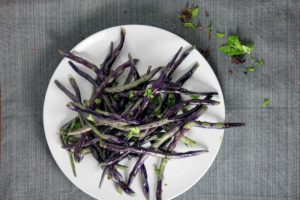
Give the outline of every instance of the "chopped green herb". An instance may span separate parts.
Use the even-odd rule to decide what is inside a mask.
[[[260,60],[256,60],[255,64],[262,65],[266,64],[264,63],[266,62],[262,59],[258,59]]]
[[[197,6],[193,6],[195,7],[187,7],[183,9],[182,10],[180,14],[178,16],[180,20],[184,23],[186,22],[190,22],[193,18],[195,18],[199,15],[200,11],[199,7]]]
[[[73,130],[76,130],[82,128],[81,123],[80,122],[76,122],[74,125]]]
[[[190,28],[194,30],[196,29],[196,25],[192,22],[185,22],[187,23],[183,23],[183,26],[186,28]]]
[[[175,104],[175,95],[172,93],[168,93],[167,102],[167,104],[168,108],[173,107]]]
[[[223,33],[216,33],[216,37],[219,38],[224,38],[225,36],[225,34]]]
[[[253,51],[254,47],[252,44],[245,44],[240,41],[237,35],[232,35],[227,38],[227,43],[219,47],[219,51],[226,55],[231,56],[231,61],[236,64],[241,64],[245,62],[246,61],[245,56],[248,55],[252,61],[252,66],[246,68],[245,73],[244,71],[245,74],[254,72],[255,71],[255,67],[259,65],[264,65],[265,63],[263,59],[258,59],[254,57],[251,55]]]
[[[93,115],[89,114],[87,118],[87,120],[92,121],[90,122],[96,123],[95,118],[94,119]]]
[[[253,67],[247,67],[245,71],[245,73],[251,73],[255,71],[255,68]]]
[[[100,105],[102,100],[103,99],[97,98],[95,100],[96,105]]]
[[[269,104],[269,99],[264,99],[263,103],[263,107],[267,107]]]
[[[152,90],[149,88],[148,87],[145,91],[143,96],[153,99],[151,98],[155,98],[154,97]]]
[[[250,57],[254,64],[253,63],[254,66],[263,65],[265,64],[265,61],[262,59],[258,59],[252,56]]]
[[[194,147],[197,143],[197,142],[191,139],[186,136],[182,136],[181,139],[182,142],[188,147]]]
[[[184,8],[178,16],[182,23],[182,24],[185,28],[189,28],[195,30],[197,29],[197,27],[194,22],[194,19],[198,16],[200,12],[200,8],[197,6],[193,6],[195,7],[188,7]]]
[[[138,136],[140,132],[140,129],[137,127],[132,127],[134,128],[130,128],[129,133],[128,131],[127,138],[129,139],[133,137],[134,136]]]
[[[198,16],[199,14],[199,7],[193,7],[195,8],[191,8],[192,19],[193,18],[194,18]]]
[[[253,45],[251,44],[242,44],[237,35],[231,35],[233,36],[229,36],[227,40],[227,44],[225,44],[219,47],[219,51],[220,51],[224,54],[229,56],[233,56],[246,55],[246,54],[250,55],[253,49]]]
[[[195,100],[200,98],[199,97],[198,95],[197,95],[190,95],[191,99]]]
[[[135,96],[134,92],[131,90],[128,97],[131,98]]]
[[[82,128],[82,127],[79,120],[75,119],[72,121],[71,127],[70,125],[69,131],[72,131]]]

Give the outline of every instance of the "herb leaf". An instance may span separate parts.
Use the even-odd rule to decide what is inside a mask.
[[[225,34],[223,33],[216,33],[216,37],[219,38],[224,38],[225,36]]]
[[[247,67],[245,71],[246,73],[250,73],[255,71],[255,68],[253,67]]]
[[[143,96],[153,99],[151,98],[154,98],[153,91],[149,88],[148,87],[145,91]]]
[[[265,63],[266,62],[262,59],[258,59],[260,60],[256,60],[255,63],[255,64],[260,65],[264,65]]]
[[[198,16],[199,14],[199,7],[194,7],[194,9],[193,7],[191,11],[192,17],[193,18],[194,18]]]
[[[248,45],[242,44],[237,35],[231,35],[233,36],[229,36],[227,40],[227,44],[223,45],[219,47],[219,51],[220,51],[224,54],[230,56],[236,56],[248,54],[250,55],[253,49],[253,45]]]
[[[263,104],[263,106],[264,108],[268,106],[269,104],[269,99],[264,99]]]
[[[167,104],[168,108],[169,108],[175,105],[175,95],[172,93],[168,93],[167,102]]]
[[[134,136],[138,136],[140,132],[140,129],[137,127],[134,127],[130,128],[130,129],[127,135],[128,140],[129,139],[133,137]]]
[[[94,119],[93,115],[89,114],[87,118],[87,120],[91,121],[92,122],[96,123],[95,119]]]
[[[100,105],[102,100],[103,99],[96,98],[95,101],[96,105]]]
[[[180,20],[184,23],[186,22],[190,22],[199,15],[200,11],[199,7],[197,6],[193,6],[195,7],[187,7],[183,9],[182,10],[178,16]]]
[[[190,28],[194,30],[196,29],[196,27],[194,23],[192,22],[185,22],[187,23],[183,23],[183,26],[186,28]]]
[[[129,96],[127,97],[131,98],[135,96],[134,92],[132,90],[129,92]]]

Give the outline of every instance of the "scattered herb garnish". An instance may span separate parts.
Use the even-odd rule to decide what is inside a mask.
[[[246,54],[250,55],[251,51],[252,53],[253,48],[252,44],[242,44],[237,35],[231,35],[233,36],[229,36],[227,40],[227,44],[225,44],[219,47],[219,51],[220,51],[224,54],[230,56],[235,56],[246,55]]]
[[[185,28],[190,28],[194,30],[196,29],[196,25],[192,22],[185,22],[187,23],[182,23]]]
[[[72,122],[70,126],[69,131],[73,131],[75,129],[81,128],[81,126],[80,122],[76,119],[75,119],[73,120],[72,121]]]
[[[72,130],[76,130],[82,128],[82,126],[80,122],[78,121],[76,121],[73,126]]]
[[[253,67],[247,67],[245,71],[245,73],[251,73],[255,71],[255,68]]]
[[[246,59],[246,55],[247,57],[248,55],[253,63],[252,66],[246,68],[245,73],[250,73],[255,71],[255,67],[259,65],[264,65],[264,60],[262,59],[257,59],[251,55],[253,51],[254,46],[252,44],[248,44],[242,43],[237,35],[232,35],[227,38],[227,43],[219,47],[219,51],[221,51],[224,55],[231,56],[231,59],[232,63],[236,64],[240,64],[245,63]]]
[[[223,33],[216,33],[216,37],[219,38],[224,38],[225,36],[225,34]]]
[[[129,96],[129,99],[135,96],[134,92],[131,90],[129,93],[128,98]]]
[[[102,100],[103,99],[96,98],[95,101],[96,105],[100,105]]]
[[[167,104],[168,108],[169,108],[175,105],[175,95],[173,93],[169,93],[168,96],[167,100]]]
[[[132,129],[131,127],[127,135],[127,138],[130,139],[134,136],[138,136],[140,132],[140,129],[137,127],[133,127]]]
[[[194,19],[199,15],[200,11],[200,10],[198,6],[193,6],[195,7],[187,7],[183,9],[179,15],[179,19],[181,20],[182,24],[185,28],[189,28],[195,30],[196,30],[198,26],[196,24],[195,26]]]
[[[264,99],[263,103],[263,107],[267,107],[269,104],[269,99]]]
[[[93,115],[89,114],[87,118],[86,119],[94,123],[96,123],[95,118],[94,119]]]
[[[198,6],[193,6],[195,7],[187,7],[182,10],[179,16],[179,19],[183,22],[181,23],[191,22],[192,19],[197,17],[199,14],[200,9],[199,8]]]
[[[254,63],[256,65],[264,65],[265,63],[266,62],[262,59],[258,59],[254,58],[256,59]]]
[[[149,88],[148,87],[145,91],[143,96],[147,97],[151,99],[155,97],[154,96],[152,90]]]

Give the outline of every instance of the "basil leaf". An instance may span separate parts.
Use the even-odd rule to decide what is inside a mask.
[[[219,38],[224,38],[225,36],[225,34],[223,33],[216,33],[216,37]]]
[[[190,22],[185,22],[187,23],[183,23],[183,26],[186,28],[190,28],[194,30],[196,29],[196,25],[195,27],[194,23]]]
[[[269,99],[264,99],[263,106],[263,107],[267,107],[269,104]]]
[[[200,8],[197,7],[193,8],[191,12],[192,16],[192,18],[194,18],[198,16],[199,14],[199,9]]]
[[[246,73],[250,73],[255,71],[254,67],[247,67],[245,71]]]

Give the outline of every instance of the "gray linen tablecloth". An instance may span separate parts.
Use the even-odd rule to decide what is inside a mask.
[[[214,32],[237,33],[246,41],[253,41],[255,45],[254,55],[265,60],[267,65],[257,68],[256,73],[244,75],[242,67],[231,64],[229,59],[215,49],[225,41],[212,37],[211,41],[207,41],[207,33],[183,28],[178,21],[177,12],[186,5],[184,0],[149,0],[145,1],[135,0],[104,1],[94,0],[55,0],[51,1],[29,0],[0,0],[0,58],[2,105],[2,126],[0,177],[0,200],[21,199],[39,200],[44,199],[92,199],[69,182],[54,162],[45,140],[42,121],[42,106],[47,85],[53,72],[61,59],[56,50],[61,49],[70,49],[84,38],[98,31],[113,26],[125,24],[142,24],[156,26],[173,32],[200,48],[211,48],[211,54],[208,60],[218,77],[224,93],[226,104],[226,121],[240,121],[248,124],[245,128],[226,130],[224,140],[216,160],[208,172],[194,187],[178,198],[183,200],[200,199],[236,200],[245,199],[300,199],[300,182],[299,93],[300,81],[299,77],[300,35],[300,2],[296,0],[252,0],[223,0],[213,1],[209,0],[193,2],[209,12],[209,18],[202,13],[200,19],[204,27],[212,20]],[[270,105],[266,108],[262,108],[263,98],[270,98]],[[233,70],[232,74],[227,70]]]

